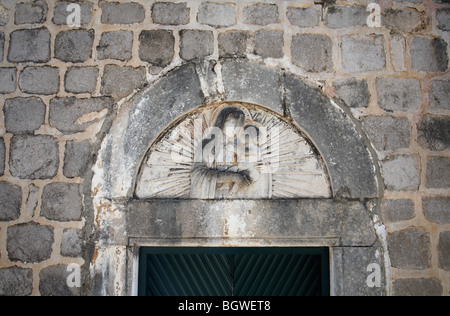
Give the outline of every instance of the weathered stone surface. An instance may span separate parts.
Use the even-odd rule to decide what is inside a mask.
[[[417,156],[406,156],[401,155],[397,156],[393,156],[389,157],[382,161],[382,167],[385,185],[388,190],[403,191],[417,191],[419,187],[420,183],[420,158]]]
[[[0,61],[3,61],[4,52],[5,40],[5,34],[2,32],[0,32]]]
[[[46,106],[40,98],[33,97],[31,98],[19,98],[9,99],[5,101],[4,111],[5,117],[5,125],[7,132],[15,134],[21,134],[32,133],[45,123]]]
[[[438,28],[444,31],[450,31],[450,9],[448,8],[441,8],[443,9],[438,9],[436,13],[436,18],[439,24],[438,23]]]
[[[275,69],[269,69],[258,63],[251,63],[244,61],[227,61],[223,62],[222,70],[225,92],[228,100],[238,100],[262,105],[271,108],[279,113],[283,112],[282,104],[281,75],[279,71]]]
[[[386,64],[386,56],[383,43],[383,37],[377,36],[367,39],[362,39],[346,36],[342,38],[341,50],[342,56],[342,71],[349,73],[359,73],[385,69]]]
[[[9,259],[13,261],[20,261],[24,263],[35,263],[47,260],[51,257],[53,242],[54,244],[54,228],[50,226],[45,226],[33,222],[16,225],[9,227],[7,231],[7,248]]]
[[[22,190],[19,186],[11,184],[7,182],[0,182],[0,221],[10,221],[18,219],[20,217],[22,201]]]
[[[220,3],[213,3],[208,2],[202,3],[199,7],[199,11],[197,17],[198,23],[209,25],[215,27],[224,27],[231,26],[236,24],[236,18],[235,5],[227,3],[222,4]]]
[[[423,198],[423,211],[425,216],[429,221],[440,224],[446,224],[450,223],[450,198],[446,197],[434,197],[430,198]]]
[[[46,28],[39,29],[23,30],[18,30],[11,33],[10,44],[8,55],[8,60],[11,62],[29,62],[44,63],[49,61],[51,57],[50,48],[51,43],[50,34]]]
[[[174,57],[175,53],[175,38],[172,31],[162,30],[156,30],[152,31],[142,31],[139,37],[140,44],[139,49],[139,56],[142,61],[148,62],[156,66],[165,67],[171,63]]]
[[[376,149],[381,151],[402,149],[403,148],[409,148],[410,144],[410,131],[411,127],[407,118],[396,118],[388,116],[378,117],[371,116],[363,118],[363,126],[373,144]]]
[[[333,85],[336,93],[338,97],[344,101],[346,105],[352,108],[367,108],[369,105],[371,96],[368,87],[367,81],[355,79],[351,78],[352,79],[345,79],[336,81]]]
[[[438,248],[439,254],[439,267],[446,270],[450,270],[450,231],[445,231],[447,232],[442,232],[440,235]]]
[[[81,99],[71,97],[67,98],[56,98],[50,101],[49,124],[65,134],[70,134],[84,132],[87,127],[103,118],[107,114],[98,115],[98,113],[105,110],[109,111],[112,107],[114,101],[110,98],[104,97],[97,98]],[[91,117],[87,117],[91,113],[96,114]]]
[[[421,17],[419,12],[415,10],[409,9],[400,10],[392,9],[388,9],[383,12],[382,19],[382,25],[390,29],[397,31],[407,32],[411,32],[421,24]]]
[[[433,278],[429,279],[425,278],[418,278],[416,279],[399,279],[395,281],[393,287],[395,296],[442,296],[443,292],[443,288],[441,282],[437,279]]]
[[[293,36],[291,49],[292,55],[292,62],[303,69],[308,72],[333,72],[332,46],[332,42],[330,38],[322,35],[308,34]]]
[[[144,8],[141,4],[137,3],[129,3],[107,2],[103,1],[99,3],[102,10],[101,22],[104,24],[131,24],[142,23],[145,18],[145,12]]]
[[[427,115],[422,117],[418,123],[417,127],[418,129],[418,142],[421,147],[434,151],[442,151],[448,149],[450,146],[450,117],[444,117]]]
[[[52,183],[45,186],[43,191],[42,198],[41,215],[50,220],[65,222],[70,221],[80,221],[82,216],[83,206],[82,198],[80,192],[80,187],[78,184],[56,183]]]
[[[63,171],[64,175],[69,178],[83,177],[86,171],[88,164],[90,158],[91,148],[89,141],[82,141],[78,142],[74,141],[67,141],[65,149],[64,166]]]
[[[388,234],[388,239],[389,251],[392,267],[403,269],[414,269],[423,270],[431,267],[431,245],[430,234],[422,228],[417,227],[413,227],[394,233]]]
[[[207,56],[212,54],[214,51],[214,36],[213,32],[209,31],[193,30],[183,30],[180,35],[181,39],[180,55],[182,59],[188,60],[201,59]]]
[[[82,252],[83,236],[82,231],[78,229],[64,229],[61,246],[61,255],[68,257],[76,257],[80,256]]]
[[[263,26],[279,22],[279,13],[278,6],[274,4],[266,4],[260,3],[255,5],[244,8],[245,23],[250,24],[259,25]]]
[[[27,296],[32,294],[33,282],[33,273],[32,269],[26,269],[17,267],[13,267],[5,268],[0,269],[0,296]]]
[[[282,58],[284,54],[283,52],[284,40],[284,32],[276,30],[261,30],[256,32],[255,39],[255,54],[263,57],[264,58]]]
[[[12,93],[16,91],[17,76],[17,72],[16,68],[0,68],[0,94],[5,94]]]
[[[421,92],[419,80],[412,79],[384,78],[377,80],[376,85],[378,96],[378,103],[381,108],[387,111],[405,111],[417,109],[421,103]]]
[[[241,31],[229,31],[224,33],[219,34],[218,38],[219,46],[219,53],[220,57],[243,57],[246,55],[250,34],[249,32]]]
[[[132,58],[133,38],[133,33],[128,31],[115,31],[111,32],[107,32],[103,33],[100,42],[98,47],[97,45],[98,58],[102,60],[107,59],[114,59],[124,61],[130,60]]]
[[[427,175],[426,184],[427,188],[438,188],[445,189],[450,188],[450,158],[446,157],[429,157],[427,164]]]
[[[421,71],[436,72],[444,72],[448,69],[448,65],[447,44],[444,39],[440,38],[434,38],[432,39],[418,36],[413,38],[411,45],[411,49],[412,67],[417,70]]]
[[[4,174],[5,168],[6,154],[6,150],[5,143],[3,137],[0,137],[0,176],[3,176]]]
[[[65,77],[65,88],[67,92],[78,94],[81,93],[93,93],[96,89],[97,84],[97,80],[99,73],[99,69],[95,67],[72,67],[67,70]]]
[[[415,206],[413,200],[401,200],[403,199],[397,200],[385,200],[382,205],[381,208],[384,223],[393,223],[410,220],[416,217],[415,210]]]
[[[406,64],[406,41],[404,37],[400,35],[393,35],[390,42],[391,54],[392,63],[395,71],[401,72],[402,71],[407,71]]]
[[[437,109],[450,110],[450,81],[438,81],[432,81],[431,89],[429,95],[430,107],[433,109]]]
[[[15,11],[15,24],[19,25],[22,24],[26,24],[43,23],[45,22],[48,9],[48,6],[46,2],[42,0],[37,0],[30,3],[23,2],[16,4]]]
[[[3,6],[1,4],[0,6],[0,26],[4,26],[8,24],[9,18],[9,10]]]
[[[57,174],[59,163],[59,153],[58,142],[54,137],[41,135],[39,136],[14,136],[11,141],[9,166],[11,174],[22,179],[51,179]]]
[[[42,269],[39,274],[39,291],[42,296],[80,296],[80,288],[75,287],[71,288],[68,286],[67,281],[69,277],[72,272],[71,270],[67,271],[67,265],[55,265],[57,266],[52,266]]]
[[[44,67],[28,67],[24,69],[21,73],[19,77],[19,86],[21,91],[25,93],[32,94],[37,94],[50,95],[58,93],[60,84],[59,69],[54,67],[42,66]]]
[[[319,24],[322,14],[321,10],[314,7],[308,8],[303,8],[289,7],[287,10],[287,17],[290,23],[295,26],[304,27],[311,27],[316,26]]]
[[[188,8],[186,3],[172,3],[158,2],[153,5],[152,10],[152,17],[153,23],[157,24],[166,25],[185,25],[189,23],[190,19],[190,8]]]
[[[104,75],[102,79],[102,86],[101,93],[105,95],[109,95],[116,99],[120,99],[132,93],[136,89],[140,88],[145,84],[146,80],[146,72],[144,67],[132,68],[134,67],[124,67],[116,65],[106,65],[104,71]]]
[[[58,1],[55,6],[54,14],[53,19],[53,23],[57,25],[67,25],[67,19],[74,11],[67,10],[68,6],[71,2],[67,1]],[[86,2],[77,2],[81,9],[81,17],[80,22],[81,26],[87,25],[91,22],[92,18],[92,10],[93,4]]]
[[[94,30],[69,30],[58,33],[55,40],[55,58],[59,59],[66,62],[70,62],[74,63],[83,62],[91,58],[92,54],[92,50],[94,38]]]
[[[356,26],[363,26],[366,24],[367,18],[369,14],[366,6],[353,6],[349,7],[341,6],[330,6],[328,8],[325,20],[326,25],[330,28],[336,29],[339,28],[346,28]]]

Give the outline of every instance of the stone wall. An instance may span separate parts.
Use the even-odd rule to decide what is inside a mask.
[[[28,1],[0,0],[0,17],[0,125],[0,295],[21,295],[84,294],[81,288],[67,288],[67,265],[76,264],[88,267],[92,258],[86,257],[98,236],[91,230],[94,211],[89,199],[93,166],[102,140],[117,112],[132,95],[184,63],[194,61],[245,58],[286,70],[317,85],[331,98],[340,99],[361,122],[378,155],[383,175],[385,190],[381,218],[386,226],[390,262],[390,293],[396,295],[450,295],[450,220],[449,216],[450,178],[450,93],[449,50],[450,11],[447,0],[381,1],[381,27],[367,27],[368,1],[205,1],[196,0],[182,1],[77,1],[81,9],[81,28],[67,26],[67,1],[47,0]]]

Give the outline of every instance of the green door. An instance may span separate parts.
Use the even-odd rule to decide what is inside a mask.
[[[144,296],[329,296],[329,248],[141,248],[140,253],[139,282],[139,295]]]

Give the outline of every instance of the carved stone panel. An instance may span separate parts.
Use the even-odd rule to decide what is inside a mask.
[[[143,161],[137,182],[135,194],[138,199],[148,199],[163,198],[216,200],[225,199],[286,199],[309,198],[331,198],[331,187],[329,177],[326,167],[318,151],[306,135],[296,126],[271,110],[256,105],[244,103],[226,102],[202,107],[189,113],[168,127],[151,146]]]

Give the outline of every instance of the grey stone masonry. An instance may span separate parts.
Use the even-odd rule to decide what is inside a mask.
[[[67,281],[70,276],[72,272],[68,270],[66,265],[55,265],[42,269],[39,274],[39,291],[42,296],[80,296],[80,288],[74,287],[70,288]]]
[[[325,20],[326,25],[330,28],[336,29],[339,28],[346,28],[356,26],[365,26],[368,15],[367,8],[366,6],[353,6],[349,7],[341,6],[330,6],[328,8]]]
[[[390,156],[383,160],[382,163],[383,174],[385,182],[386,187],[388,190],[401,191],[414,191],[418,190],[420,183],[420,160],[418,156],[410,156],[400,155],[398,156]]]
[[[20,74],[19,79],[19,86],[21,91],[25,93],[31,94],[35,94],[50,95],[58,93],[60,83],[59,70],[58,68],[45,66],[39,67],[30,67],[25,68]]]
[[[52,183],[45,186],[43,191],[42,198],[41,215],[50,220],[65,222],[70,221],[80,221],[81,219],[83,208],[80,187],[78,184],[57,183]]]
[[[90,157],[90,153],[91,147],[88,141],[82,141],[78,142],[74,141],[68,141],[65,148],[64,167],[63,171],[65,176],[69,178],[83,177],[86,171],[87,167]]]
[[[386,55],[383,43],[383,37],[379,36],[372,37],[367,39],[347,36],[342,38],[341,48],[342,58],[342,71],[349,73],[360,73],[384,69],[386,65]]]
[[[165,67],[171,63],[174,57],[175,53],[175,38],[172,32],[173,31],[161,30],[145,31],[140,32],[139,41],[140,41],[139,52],[139,56],[141,60],[151,63],[156,66]]]
[[[337,81],[333,84],[335,91],[338,97],[344,101],[346,105],[352,108],[368,108],[371,96],[368,87],[367,81],[363,80],[353,79],[343,79]]]
[[[436,18],[439,24],[438,23],[438,28],[444,31],[450,31],[450,9],[448,8],[441,8],[443,9],[438,9],[436,14]]]
[[[218,40],[219,44],[219,53],[220,57],[243,57],[246,55],[249,41],[250,37],[251,36],[249,32],[241,31],[229,31],[224,33],[219,34]]]
[[[437,188],[446,189],[450,188],[450,158],[444,157],[429,157],[427,164],[427,177],[426,184],[427,188]]]
[[[441,224],[450,224],[450,197],[433,197],[431,198],[423,198],[423,211],[426,219],[434,223]]]
[[[133,38],[133,33],[128,31],[115,31],[111,32],[107,32],[103,33],[100,42],[98,47],[97,45],[98,58],[102,60],[107,59],[114,59],[124,61],[130,60],[132,58]]]
[[[99,69],[95,67],[73,67],[68,69],[65,75],[65,88],[67,92],[76,93],[92,93],[95,91],[97,84],[97,80],[99,73]]]
[[[255,54],[263,57],[264,58],[283,58],[284,35],[283,31],[273,30],[261,30],[256,32],[255,39]]]
[[[300,8],[290,7],[287,11],[287,17],[290,23],[295,26],[304,27],[310,27],[317,26],[321,19],[322,14],[321,10],[313,7],[309,8]]]
[[[137,3],[127,3],[109,2],[103,1],[99,4],[102,11],[101,22],[104,24],[131,24],[142,23],[145,18],[145,12],[144,8],[141,4]]]
[[[442,232],[440,235],[438,248],[439,252],[439,266],[443,269],[448,270],[446,271],[450,270],[450,252],[447,250],[450,249],[450,231],[445,231],[447,232]]]
[[[450,81],[433,81],[431,87],[430,91],[429,96],[430,107],[433,109],[437,109],[450,110]]]
[[[104,74],[102,82],[102,86],[101,90],[102,94],[114,97],[114,98],[119,99],[124,97],[130,94],[132,91],[141,87],[145,84],[146,80],[146,72],[144,67],[132,68],[134,67],[123,67],[116,65],[106,65],[104,69]]]
[[[16,91],[17,76],[17,72],[16,68],[0,68],[0,94],[5,94],[12,93]]]
[[[32,133],[45,123],[46,106],[40,98],[33,97],[29,98],[20,98],[9,99],[5,101],[4,111],[5,117],[5,124],[7,132],[15,134],[23,134]]]
[[[0,296],[26,296],[32,294],[33,280],[33,274],[32,269],[27,269],[21,268],[14,266],[15,267],[4,268],[0,269]]]
[[[227,4],[211,3],[207,2],[201,4],[199,8],[199,12],[197,17],[198,23],[209,25],[215,27],[227,27],[236,24],[236,19],[235,4]]]
[[[259,25],[263,26],[279,22],[279,13],[278,6],[274,4],[264,4],[260,3],[255,5],[244,8],[245,23],[250,24]]]
[[[445,72],[448,68],[448,61],[447,48],[448,44],[441,38],[429,38],[417,36],[412,40],[410,53],[412,60],[412,67],[417,70],[421,71],[436,72]]]
[[[333,72],[332,47],[332,43],[330,38],[322,35],[308,34],[293,36],[291,49],[292,51],[292,62],[306,71],[315,73],[322,72]]]
[[[364,128],[373,144],[376,149],[380,151],[395,150],[405,148],[409,148],[410,144],[410,131],[411,127],[407,118],[396,118],[388,116],[382,117],[368,117],[364,118],[363,123]]]
[[[0,182],[0,221],[9,221],[18,219],[20,217],[22,201],[22,190],[19,186],[11,184],[7,182]]]
[[[442,151],[447,150],[450,146],[450,117],[442,116],[436,116],[428,115],[422,117],[419,121],[417,126],[418,132],[418,142],[421,147],[434,151]]]
[[[186,60],[191,60],[198,59],[206,57],[210,55],[214,52],[214,36],[213,32],[208,31],[194,30],[183,30],[180,35],[181,37],[180,57]]]
[[[11,62],[29,62],[44,63],[49,61],[51,57],[50,47],[51,43],[50,38],[50,34],[46,28],[42,28],[40,29],[22,30],[18,30],[11,33],[9,50],[8,55],[8,60]]]
[[[9,10],[1,5],[0,6],[0,26],[4,26],[8,24],[9,18]]]
[[[166,25],[185,25],[189,23],[190,19],[190,9],[188,8],[186,3],[172,3],[158,2],[153,5],[152,10],[152,17],[153,23],[157,24]]]
[[[397,268],[412,269],[423,270],[429,268],[431,265],[431,251],[430,244],[431,246],[430,234],[422,228],[417,227],[413,227],[397,232],[388,235],[389,252],[391,257],[392,267]],[[410,250],[414,248],[414,252]]]
[[[91,58],[92,54],[92,49],[94,38],[94,30],[70,30],[58,33],[55,40],[55,58],[62,60],[62,61],[75,63],[79,62],[83,62]]]
[[[415,206],[413,200],[394,199],[396,200],[391,199],[384,201],[381,208],[383,216],[384,223],[393,223],[410,220],[416,217],[415,210]]]
[[[409,9],[401,10],[388,9],[384,11],[382,18],[382,25],[393,30],[399,30],[405,32],[412,32],[413,30],[421,25],[421,16],[418,11]]]
[[[72,2],[66,1],[58,1],[56,3],[53,18],[53,23],[57,25],[67,25],[67,19],[73,11],[68,11],[68,5]],[[81,26],[87,25],[91,22],[92,16],[92,4],[87,2],[77,2],[81,9],[81,17],[80,21]]]
[[[425,278],[415,278],[411,279],[399,279],[394,282],[393,287],[393,295],[398,296],[415,296],[413,297],[422,296],[430,296],[432,297],[437,296],[441,296],[443,293],[443,288],[441,282],[437,279],[433,278],[429,279]]]
[[[15,13],[15,24],[19,25],[21,24],[25,24],[44,23],[46,19],[48,8],[47,3],[43,0],[37,0],[30,3],[21,2],[16,4]]]
[[[0,176],[2,176],[4,175],[5,167],[6,149],[4,139],[0,137]]]
[[[3,61],[4,50],[5,40],[5,34],[2,32],[0,32],[0,62]]]
[[[32,223],[24,223],[9,227],[7,231],[7,240],[6,242],[9,259],[13,261],[20,261],[24,263],[35,263],[47,260],[51,257],[53,242],[54,244],[54,228],[50,226],[46,226],[31,222]]]
[[[10,164],[10,171],[13,176],[23,179],[29,179],[33,180],[38,179],[51,179],[57,174],[59,163],[59,154],[58,141],[54,137],[45,135],[33,136],[23,135],[25,136],[16,136],[11,139],[9,166]]]
[[[387,78],[383,78],[376,81],[376,86],[379,106],[383,109],[390,112],[397,111],[406,111],[418,109],[421,103],[421,92],[419,80],[413,79]]]
[[[63,234],[61,246],[61,255],[68,257],[76,257],[80,256],[82,251],[83,237],[82,231],[77,229],[64,229]]]

